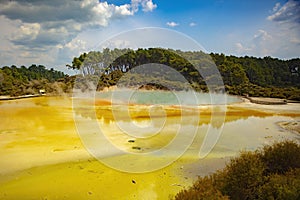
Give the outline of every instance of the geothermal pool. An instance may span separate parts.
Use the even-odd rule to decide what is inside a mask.
[[[105,99],[119,104],[123,103],[136,104],[150,105],[154,104],[165,105],[194,105],[192,106],[198,105],[202,105],[221,104],[241,102],[241,98],[234,96],[218,93],[200,93],[192,91],[168,91],[146,90],[135,90],[127,88],[123,88],[119,89],[116,89],[112,91],[106,91],[94,93],[96,98]],[[82,93],[85,95],[87,93]]]
[[[199,96],[201,101],[198,105],[193,105],[186,96],[182,93],[183,104],[170,101],[172,94],[168,93],[142,93],[130,94],[130,103],[126,100],[129,96],[111,103],[111,92],[96,94],[96,99],[91,100],[87,99],[66,97],[43,97],[0,102],[0,199],[167,199],[173,196],[184,187],[188,187],[200,175],[205,175],[223,167],[230,157],[235,156],[242,150],[254,150],[267,144],[286,139],[299,141],[299,134],[294,131],[289,131],[278,126],[277,122],[298,122],[300,118],[300,109],[299,104],[291,104],[276,106],[259,105],[243,102],[239,98],[228,96],[225,117],[218,107],[214,110],[207,100],[208,96]],[[209,131],[213,133],[218,133],[218,137],[211,151],[204,157],[199,157],[202,145]],[[220,106],[220,100],[214,101],[216,107]]]

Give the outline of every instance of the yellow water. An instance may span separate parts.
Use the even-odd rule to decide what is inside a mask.
[[[190,185],[197,175],[204,175],[223,167],[228,157],[237,155],[240,149],[253,150],[265,144],[269,144],[276,140],[286,139],[299,140],[299,135],[283,130],[277,126],[275,122],[299,120],[300,116],[298,106],[293,106],[291,110],[283,109],[279,110],[256,106],[240,104],[229,106],[221,136],[211,153],[204,159],[199,159],[198,155],[203,139],[211,121],[211,109],[207,107],[197,108],[200,113],[200,122],[191,120],[198,112],[192,111],[182,119],[180,109],[170,106],[166,108],[166,115],[162,113],[154,117],[154,122],[159,124],[163,116],[168,116],[161,134],[157,134],[152,137],[136,139],[134,143],[127,142],[132,136],[124,134],[116,125],[110,104],[102,101],[96,102],[95,111],[90,113],[83,102],[81,109],[86,111],[81,113],[82,122],[74,121],[76,114],[72,107],[72,99],[67,97],[39,97],[41,98],[24,99],[0,102],[0,199],[168,199],[173,196],[181,189]],[[92,131],[92,128],[78,129],[78,122],[84,124],[90,120],[96,120],[109,140],[124,151],[139,154],[162,148],[175,138],[174,130],[183,125],[188,129],[198,128],[195,138],[183,156],[174,162],[147,173],[133,173],[121,172],[103,164],[94,158],[83,144],[77,130],[85,130]],[[117,165],[121,168],[137,163],[149,167],[152,158],[154,159],[153,155],[142,156],[136,163],[131,163],[128,154],[113,154],[104,158]],[[132,119],[141,126],[149,124],[149,110],[144,106],[137,107],[133,105],[130,109]],[[129,120],[123,119],[123,126],[128,127]],[[216,124],[212,128],[219,129],[220,125]],[[139,150],[133,149],[134,146],[142,148]],[[119,112],[119,117],[123,114]],[[124,162],[128,158],[128,163]]]

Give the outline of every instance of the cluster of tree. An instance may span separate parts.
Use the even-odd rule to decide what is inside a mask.
[[[166,83],[173,89],[182,89],[184,86],[169,78],[173,76],[172,70],[158,71],[153,70],[153,63],[164,65],[173,68],[183,76],[196,91],[207,91],[212,88],[219,90],[225,89],[230,94],[255,96],[276,97],[298,100],[300,100],[300,59],[282,60],[270,57],[258,58],[245,56],[245,57],[226,56],[223,54],[212,54],[208,55],[200,51],[190,51],[186,52],[178,50],[155,48],[139,49],[135,50],[129,49],[105,49],[101,52],[95,52],[85,53],[73,59],[72,65],[66,65],[70,68],[79,70],[81,68],[83,76],[98,76],[99,82],[97,88],[99,89],[117,84],[120,78],[130,70],[130,75],[126,75],[125,83],[133,85],[133,81],[137,84],[148,82],[151,85],[158,83]],[[138,66],[147,65],[149,67],[137,73],[132,73],[132,69]],[[220,88],[220,82],[218,74],[219,72],[223,81],[226,88]],[[159,82],[153,77],[160,77]],[[215,87],[210,86],[216,83]]]
[[[232,66],[236,65],[236,67],[240,68],[244,72],[250,83],[255,84],[261,86],[275,86],[279,87],[283,85],[290,86],[300,86],[300,68],[300,58],[288,60],[285,61],[274,58],[269,57],[259,58],[245,56],[245,57],[226,56],[223,54],[210,54],[216,63],[220,70],[226,70],[226,66]],[[229,76],[227,76],[224,82],[230,84],[230,78],[228,81]]]
[[[247,199],[283,199],[296,200],[300,198],[300,145],[291,141],[284,141],[286,142],[276,143],[271,146],[266,146],[262,149],[254,152],[242,152],[240,156],[231,160],[224,169],[209,176],[201,177],[188,189],[185,189],[179,192],[175,197],[176,200],[205,199],[230,199],[234,200]]]
[[[27,68],[24,65],[19,68],[15,66],[7,67],[7,66],[0,68],[0,95],[9,95],[13,96],[36,93],[38,89],[45,88],[49,92],[57,93],[64,92],[70,92],[74,86],[83,89],[88,88],[87,81],[91,79],[95,83],[97,90],[116,85],[129,86],[129,87],[136,86],[143,88],[180,90],[192,88],[197,91],[203,91],[205,92],[215,90],[228,92],[229,94],[242,95],[287,98],[286,99],[300,100],[300,59],[282,60],[270,57],[258,58],[245,56],[245,57],[226,56],[223,54],[206,54],[200,51],[186,51],[168,49],[154,48],[140,49],[135,50],[129,49],[105,49],[100,52],[93,51],[88,53],[84,53],[79,56],[74,58],[71,65],[67,65],[68,68],[82,71],[82,75],[68,77],[62,72],[51,69],[49,70],[41,65],[32,65]],[[168,66],[167,69],[162,66]]]
[[[232,94],[247,94],[251,96],[273,97],[300,100],[300,59],[282,60],[270,57],[258,58],[245,56],[245,57],[226,56],[223,54],[210,54],[218,67],[222,76],[228,92]]]
[[[30,94],[37,94],[39,91],[39,89],[46,89],[50,92],[61,91],[65,87],[64,80],[67,76],[63,72],[57,71],[52,68],[49,71],[46,67],[42,65],[32,65],[28,68],[24,66],[18,67],[14,66],[9,67],[7,66],[0,68],[0,95],[5,95],[16,96]]]
[[[154,63],[167,65],[170,64],[178,71],[184,73],[194,70],[192,65],[184,59],[178,55],[169,51],[161,49],[139,49],[136,51],[129,49],[113,49],[115,50],[104,49],[103,52],[91,52],[87,54],[85,53],[76,58],[73,59],[72,66],[67,65],[70,69],[82,69],[82,73],[88,80],[87,76],[98,76],[99,80],[98,89],[102,89],[104,87],[112,86],[118,83],[121,77],[124,84],[123,86],[128,86],[139,85],[144,83],[148,83],[154,87],[159,88],[166,88],[166,86],[159,85],[156,83],[166,83],[172,89],[180,89],[180,81],[175,84],[174,80],[169,80],[171,75],[168,71],[158,67],[154,71],[154,66],[143,67],[143,70],[139,70],[134,72],[133,67]],[[198,74],[188,77],[196,79],[198,80],[189,80],[200,83]],[[130,70],[130,73],[126,73],[126,78],[122,75]]]

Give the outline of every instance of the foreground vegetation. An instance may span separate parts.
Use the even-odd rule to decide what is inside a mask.
[[[213,88],[217,90],[226,90],[227,93],[237,95],[244,95],[264,97],[274,97],[295,100],[300,100],[300,59],[282,60],[270,57],[258,58],[245,56],[245,57],[226,56],[223,54],[206,54],[200,51],[196,52],[185,52],[178,50],[154,48],[136,50],[128,49],[105,49],[101,52],[94,52],[84,53],[79,56],[74,58],[71,65],[67,65],[67,67],[75,70],[82,70],[82,76],[70,77],[52,69],[48,70],[44,66],[40,66],[33,65],[28,68],[23,66],[19,68],[15,66],[0,68],[0,95],[9,95],[14,96],[18,95],[36,93],[39,88],[44,88],[49,93],[71,92],[76,78],[78,87],[84,90],[88,85],[85,80],[93,81],[97,86],[97,90],[101,90],[105,87],[113,86],[120,83],[121,78],[125,86],[142,85],[146,83],[150,85],[142,88],[157,89],[164,89],[183,90],[186,86],[180,79],[176,80],[171,70],[153,70],[155,66],[151,63],[159,64],[171,67],[181,74],[189,83],[193,90],[207,92],[208,90],[207,84],[218,80],[218,76],[211,71],[214,65],[219,71],[226,88]],[[145,64],[149,64],[143,70],[138,73],[132,73],[134,68]],[[210,75],[205,77],[200,76],[206,73]]]
[[[296,200],[300,199],[300,145],[291,141],[284,141],[286,142],[276,143],[271,146],[266,146],[262,149],[252,152],[242,152],[240,156],[231,160],[224,169],[209,176],[199,177],[192,187],[183,190],[176,195],[175,200],[183,200],[230,199],[236,200],[247,199],[283,199]]]

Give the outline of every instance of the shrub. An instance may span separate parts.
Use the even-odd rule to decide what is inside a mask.
[[[210,176],[200,177],[189,189],[183,190],[176,195],[175,199],[189,200],[204,199],[266,199],[296,199],[300,199],[300,145],[292,141],[283,141],[285,142],[276,143],[271,146],[266,146],[262,149],[255,152],[242,152],[240,156],[231,160],[223,170],[217,172]]]
[[[299,168],[295,170],[292,170],[283,175],[284,174],[273,174],[268,177],[268,181],[264,184],[258,189],[258,199],[281,199],[296,200],[300,199],[300,170]]]
[[[256,188],[263,183],[264,179],[263,174],[265,169],[265,165],[260,158],[256,153],[248,152],[242,152],[240,157],[232,159],[223,171],[224,175],[224,179],[222,181],[224,185],[220,189],[224,194],[228,195],[232,199],[254,199],[256,194]]]
[[[207,177],[199,177],[199,179],[195,182],[191,188],[180,191],[175,197],[175,200],[226,200],[230,199],[226,196],[222,195],[222,193],[214,187],[212,177],[211,177],[205,176]]]
[[[265,146],[260,154],[261,154],[261,158],[264,163],[265,163],[267,168],[266,171],[268,174],[273,173],[278,173],[282,174],[290,170],[291,169],[300,168],[300,145],[299,145],[292,141],[286,141],[279,143],[275,143],[274,145],[270,146]]]

